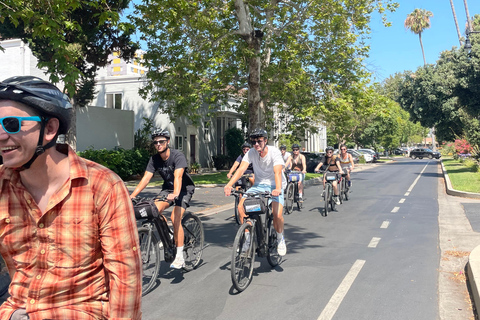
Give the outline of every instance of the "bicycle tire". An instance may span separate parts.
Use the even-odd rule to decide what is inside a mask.
[[[250,223],[244,222],[238,230],[234,241],[231,264],[231,277],[233,285],[239,292],[244,291],[249,285],[251,283],[255,258],[255,247],[256,237],[254,228]],[[247,229],[250,234],[250,244],[245,252],[242,250],[245,242],[245,235]]]
[[[334,192],[333,187],[332,185],[330,192],[331,194],[330,199],[330,203],[331,211],[334,211],[335,209],[336,204],[334,198]]]
[[[294,193],[294,187],[293,183],[289,182],[287,185],[286,191],[285,206],[286,212],[287,214],[291,214],[293,211]]]
[[[160,267],[161,260],[160,259],[160,252],[159,243],[157,238],[154,232],[145,227],[139,227],[138,231],[140,246],[142,263],[143,267],[142,278],[142,296],[146,295],[153,288],[156,283]],[[148,244],[151,240],[150,249],[148,251]]]
[[[327,184],[329,183],[325,184],[324,193],[324,207],[323,216],[325,216],[325,218],[328,214],[329,203],[330,199],[329,184]]]
[[[348,192],[349,194],[349,188],[346,188],[344,192],[344,197],[347,202],[349,199]]]
[[[234,211],[236,224],[238,225],[242,224],[240,222],[240,218],[238,210],[239,198],[239,196],[235,196],[235,198]]]
[[[0,256],[0,296],[2,296],[7,293],[11,281],[7,267],[3,257]]]
[[[345,178],[342,178],[342,179],[341,183],[337,183],[338,189],[339,187],[339,196],[340,204],[344,203],[343,202],[344,185],[344,182]]]
[[[280,262],[282,258],[283,257],[278,254],[277,248],[278,244],[277,233],[274,227],[273,222],[273,218],[271,215],[267,222],[268,238],[267,248],[268,248],[267,256],[267,260],[269,264],[273,267],[276,267]]]
[[[199,264],[201,260],[202,255],[204,246],[204,234],[203,225],[200,219],[195,215],[189,212],[186,212],[182,220],[182,224],[184,231],[184,248],[185,266],[183,269],[186,271],[190,271],[196,268]]]

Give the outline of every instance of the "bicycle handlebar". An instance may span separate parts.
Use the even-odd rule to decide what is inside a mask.
[[[237,190],[232,190],[230,194],[232,196],[238,196],[247,195],[247,197],[251,197],[260,196],[267,198],[268,198],[272,197],[271,192],[267,191],[251,193],[252,192]]]

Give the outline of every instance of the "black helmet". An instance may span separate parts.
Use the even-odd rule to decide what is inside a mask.
[[[170,135],[169,131],[165,129],[166,130],[160,129],[155,129],[152,134],[151,136],[152,140],[156,137],[162,136],[168,139],[168,140],[170,139]]]
[[[300,148],[299,144],[296,144],[296,143],[292,145],[292,150],[295,149],[300,149]]]
[[[250,138],[263,137],[267,139],[268,139],[268,134],[266,130],[259,128],[255,129],[250,133]]]
[[[287,146],[286,148],[286,145],[281,145],[280,148],[280,150],[286,150]]]
[[[326,151],[330,151],[328,150],[334,151],[334,148],[331,146],[326,146],[328,147],[324,150]]]
[[[252,148],[251,144],[247,142],[245,142],[241,147],[242,149],[248,147],[248,148]]]
[[[67,95],[63,93],[54,85],[40,78],[32,76],[17,76],[6,79],[0,82],[0,100],[10,100],[20,102],[33,108],[39,112],[43,116],[57,118],[60,123],[58,134],[66,134],[70,126],[73,108]]]

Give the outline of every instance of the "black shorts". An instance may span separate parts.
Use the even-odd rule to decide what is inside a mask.
[[[193,188],[189,188],[185,191],[181,191],[178,197],[172,202],[173,201],[168,201],[171,207],[173,203],[175,206],[179,206],[185,209],[189,208],[189,203],[195,190],[194,186]],[[160,196],[165,196],[165,197],[170,194],[173,193],[173,190],[163,190],[157,195]]]

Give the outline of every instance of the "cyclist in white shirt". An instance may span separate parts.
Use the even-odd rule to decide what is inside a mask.
[[[250,135],[250,141],[253,148],[245,154],[239,167],[224,189],[225,195],[229,196],[235,183],[243,174],[251,162],[255,173],[255,184],[247,191],[250,193],[269,191],[272,195],[272,210],[274,227],[277,232],[277,239],[278,243],[277,248],[279,255],[284,256],[286,253],[286,246],[283,232],[284,230],[283,207],[284,202],[283,191],[286,186],[286,180],[283,171],[285,165],[280,150],[273,146],[267,146],[268,136],[266,131],[262,129],[254,129]],[[243,224],[245,214],[239,211],[240,215],[240,220]],[[241,198],[242,205],[246,198]]]
[[[354,170],[354,164],[352,155],[347,152],[347,148],[345,144],[340,145],[340,152],[339,156],[340,164],[345,174],[346,173],[347,174],[346,179],[347,177],[347,183],[348,187],[352,187],[351,186],[350,172]]]
[[[288,159],[291,155],[291,153],[286,151],[287,147],[285,145],[281,145],[283,146],[280,146],[280,150],[285,163],[286,163]]]

